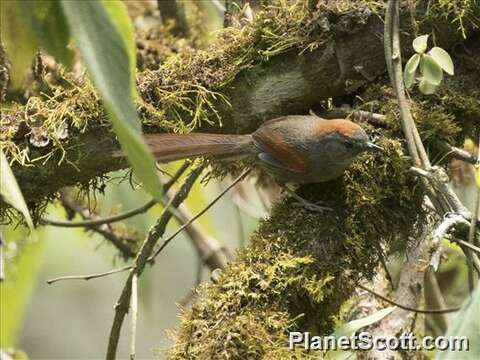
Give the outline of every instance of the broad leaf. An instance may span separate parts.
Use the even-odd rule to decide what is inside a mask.
[[[421,56],[418,54],[414,54],[408,61],[406,65],[405,64],[404,75],[404,82],[406,87],[409,88],[414,82],[415,78],[416,70],[419,64]]]
[[[443,72],[440,66],[431,56],[427,55],[422,55],[420,62],[420,69],[422,74],[427,81],[431,84],[436,86],[440,84],[442,80],[443,76]]]
[[[421,56],[418,54],[414,54],[408,61],[405,66],[405,71],[409,73],[414,73],[416,70],[419,64]]]
[[[423,94],[428,95],[433,94],[436,90],[439,87],[437,86],[432,84],[424,77],[421,78],[419,85],[419,89]]]
[[[450,75],[454,75],[454,67],[453,62],[448,52],[443,49],[439,47],[433,47],[428,53],[437,63],[444,71]]]
[[[38,46],[37,39],[33,30],[26,19],[21,12],[16,1],[0,1],[0,31],[1,39],[5,47],[9,59],[12,66],[10,73],[10,86],[14,89],[20,88],[26,76],[30,70],[33,59]]]
[[[469,299],[467,299],[461,310],[456,315],[446,334],[446,338],[455,337],[466,337],[469,342],[469,347],[468,351],[453,351],[453,349],[438,352],[435,358],[437,360],[459,359],[466,360],[475,360],[480,359],[480,323],[479,319],[480,309],[480,288],[478,285],[477,288]]]
[[[110,17],[102,2],[92,1],[74,1],[62,0],[62,6],[71,32],[84,60],[90,75],[101,95],[118,139],[136,175],[143,183],[147,191],[157,199],[161,198],[161,185],[157,175],[153,156],[143,141],[141,134],[140,123],[132,97],[132,89],[135,85],[130,69],[130,62],[125,40]]]
[[[406,88],[410,88],[415,81],[415,72],[411,73],[410,73],[405,70],[404,73],[404,80],[405,86]]]
[[[430,35],[423,35],[414,39],[412,44],[414,49],[417,53],[422,54],[426,51],[427,47],[428,37]]]
[[[3,199],[6,202],[19,211],[23,216],[28,226],[33,230],[33,223],[29,211],[17,182],[2,149],[0,149],[0,195]]]

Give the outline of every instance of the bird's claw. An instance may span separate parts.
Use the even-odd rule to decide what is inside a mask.
[[[333,211],[333,209],[328,207],[321,206],[314,203],[309,202],[305,200],[296,202],[295,201],[295,205],[305,208],[307,210],[312,212],[323,213],[327,211]]]

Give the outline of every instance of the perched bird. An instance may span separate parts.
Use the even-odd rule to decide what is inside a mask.
[[[152,150],[157,161],[164,162],[201,156],[234,157],[234,158],[250,156],[255,157],[259,164],[275,177],[280,183],[311,183],[324,182],[340,176],[358,154],[370,150],[381,150],[381,148],[370,141],[364,130],[358,125],[346,119],[338,119],[326,120],[313,115],[297,116],[290,115],[271,120],[262,124],[254,133],[247,135],[231,135],[196,133],[183,135],[179,134],[145,134],[146,141]]]

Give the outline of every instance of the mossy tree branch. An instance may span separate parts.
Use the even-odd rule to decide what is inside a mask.
[[[290,8],[260,15],[256,22],[243,29],[227,29],[208,52],[188,53],[168,61],[157,72],[147,71],[139,74],[138,81],[142,99],[138,107],[148,131],[179,131],[202,130],[243,133],[253,131],[261,122],[284,114],[305,113],[320,100],[352,93],[386,71],[381,47],[382,21],[376,12],[361,2],[342,12],[331,9]],[[26,199],[33,203],[50,196],[64,186],[87,182],[106,173],[127,166],[124,160],[111,154],[117,150],[117,144],[105,120],[106,115],[90,84],[72,84],[50,99],[31,98],[25,107],[15,104],[2,107],[2,126],[5,131],[6,149],[20,161],[28,156],[27,166],[15,164],[14,171]],[[458,39],[455,28],[444,27],[438,30],[438,41],[447,45]],[[65,120],[68,125],[69,136],[62,140],[56,135]],[[50,145],[39,147],[34,136],[50,137]],[[410,29],[408,12],[403,10],[405,29]]]

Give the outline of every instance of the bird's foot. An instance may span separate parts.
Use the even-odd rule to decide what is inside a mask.
[[[310,202],[300,196],[290,189],[286,187],[286,191],[297,201],[294,204],[298,206],[302,207],[309,211],[321,213],[328,211],[333,211],[333,209],[331,208],[318,205],[318,204],[322,202],[314,203]]]
[[[314,212],[323,213],[327,211],[333,211],[333,209],[328,207],[321,206],[316,203],[313,203],[306,200],[302,198],[302,202],[297,200],[294,204],[298,206],[302,207],[309,211]]]

